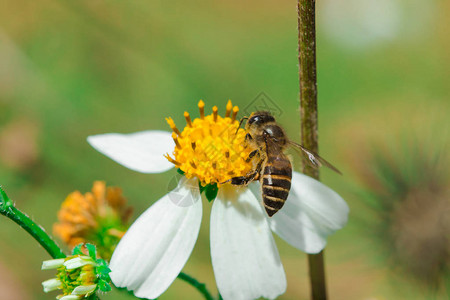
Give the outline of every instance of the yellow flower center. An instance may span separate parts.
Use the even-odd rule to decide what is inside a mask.
[[[225,117],[218,116],[218,108],[214,105],[212,114],[204,116],[204,103],[201,99],[198,104],[200,113],[200,117],[191,121],[189,113],[185,112],[184,115],[187,124],[181,133],[171,118],[165,118],[173,132],[172,136],[176,145],[173,154],[175,159],[166,154],[166,158],[184,172],[187,178],[197,177],[203,185],[216,183],[219,185],[236,176],[245,176],[252,170],[253,166],[251,162],[245,162],[251,150],[245,146],[245,130],[239,127],[239,122],[235,119],[239,109],[236,105],[233,107],[231,101],[227,102]]]

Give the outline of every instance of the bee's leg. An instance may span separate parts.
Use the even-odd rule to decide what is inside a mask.
[[[240,176],[234,177],[232,178],[225,182],[229,182],[233,185],[246,185],[255,179],[255,177],[259,175],[259,171],[257,170],[255,170],[251,172],[244,176]]]
[[[227,181],[225,182],[229,182],[233,185],[247,185],[255,175],[252,172],[251,174],[246,176],[242,176],[234,177]]]
[[[247,185],[252,181],[259,179],[261,169],[262,161],[260,161],[257,166],[255,170],[249,173],[245,176],[240,176],[231,178],[231,179],[224,182],[229,182],[234,185]]]
[[[264,161],[265,160],[260,160],[257,165],[255,171],[255,175],[252,180],[259,180],[261,175],[262,165]],[[260,152],[257,153],[260,155]]]
[[[248,132],[245,136],[244,141],[244,147],[246,148],[248,146],[249,142],[250,141],[254,139],[252,137]]]
[[[265,130],[264,129],[263,134],[265,144],[266,154],[268,158],[269,155],[268,140],[269,136],[268,132]]]
[[[246,163],[250,162],[253,157],[257,154],[259,154],[259,150],[257,149],[251,152],[246,160]]]

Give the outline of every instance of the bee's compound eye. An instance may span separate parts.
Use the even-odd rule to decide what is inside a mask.
[[[255,116],[250,117],[248,121],[248,125],[249,123],[250,125],[256,122],[257,123],[259,122],[260,118],[258,115],[253,115]]]
[[[275,121],[274,117],[268,112],[260,112],[262,113],[255,114],[249,118],[248,123],[250,125],[254,124],[257,125]]]

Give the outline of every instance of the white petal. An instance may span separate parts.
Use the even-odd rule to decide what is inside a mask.
[[[142,214],[132,225],[119,243],[113,254],[110,264],[112,282],[117,286],[133,290],[137,297],[152,299],[159,297],[170,285],[175,279],[187,261],[192,251],[198,236],[202,215],[202,206],[197,179],[188,180],[184,178],[180,181],[179,188],[171,192],[159,200]],[[193,205],[187,206],[177,206],[173,200],[173,193],[177,194],[176,200],[180,194],[191,198]],[[194,186],[198,189],[192,189],[190,185]]]
[[[94,265],[95,263],[92,258],[85,256],[78,256],[76,257],[71,259],[64,262],[64,267],[65,265],[66,269],[73,269],[81,267],[89,264]]]
[[[262,297],[273,299],[286,291],[286,279],[283,267],[264,211],[251,191],[247,188],[237,189],[226,184],[220,188],[218,196],[213,204],[211,215],[211,253],[214,272],[218,288],[224,300],[243,300],[256,299]]]
[[[77,295],[68,295],[64,296],[58,299],[61,300],[77,300],[81,299],[81,297]]]
[[[62,287],[62,284],[60,280],[55,278],[47,280],[43,282],[42,283],[44,292],[47,292],[45,293],[59,289]]]
[[[55,259],[44,261],[43,261],[41,269],[44,270],[51,269],[55,269],[63,265],[65,260],[66,259],[62,258],[60,259]]]
[[[128,134],[111,133],[91,136],[87,138],[88,143],[98,151],[120,164],[132,170],[144,173],[158,173],[166,171],[172,168],[173,164],[168,161],[163,155],[167,153],[172,153],[175,146],[170,132],[153,130],[154,131],[145,131]]]
[[[275,214],[270,220],[272,230],[283,239],[293,246],[307,253],[318,253],[325,247],[327,236],[344,227],[348,218],[349,208],[345,201],[334,191],[320,182],[308,176],[293,171],[291,191],[285,204],[282,209]]]
[[[98,285],[94,284],[92,285],[84,285],[78,286],[73,290],[71,294],[74,295],[88,295],[92,294],[95,290],[97,286]]]

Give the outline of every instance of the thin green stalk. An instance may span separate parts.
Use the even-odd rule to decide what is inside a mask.
[[[214,298],[207,289],[205,284],[203,283],[201,283],[194,278],[182,272],[178,275],[178,277],[177,278],[182,280],[188,283],[198,290],[204,297],[205,299],[210,300],[214,300]]]
[[[214,300],[214,298],[207,289],[205,284],[201,283],[194,278],[189,275],[185,274],[187,273],[180,272],[180,273],[177,277],[177,278],[186,282],[192,286],[196,289],[203,295],[206,300]],[[127,293],[134,296],[134,294],[132,291],[128,291],[126,288],[122,288],[116,287],[117,290]]]
[[[315,0],[298,0],[298,36],[300,99],[301,133],[302,144],[307,148],[318,153],[318,125],[317,102],[316,51],[315,11]],[[309,254],[308,257],[311,291],[312,300],[323,300],[327,299],[324,264],[323,251],[317,254]],[[307,158],[303,159],[303,173],[319,180],[319,171],[311,166],[307,162]]]
[[[4,189],[0,188],[0,213],[4,215],[19,225],[33,237],[49,254],[53,259],[60,258],[65,258],[66,256],[64,253],[52,238],[46,233],[42,227],[37,224],[32,220],[25,214],[15,207],[12,202],[3,190]]]

